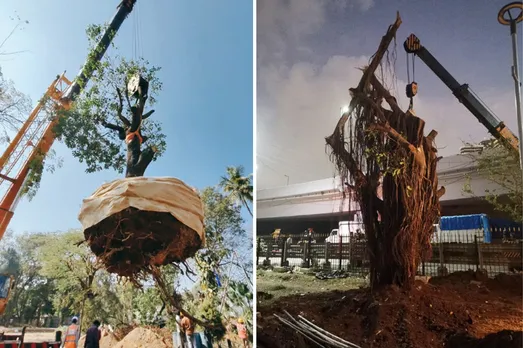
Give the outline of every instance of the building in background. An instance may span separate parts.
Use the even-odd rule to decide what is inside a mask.
[[[276,229],[281,229],[283,234],[298,234],[309,228],[313,228],[316,233],[328,233],[333,229],[338,227],[339,221],[355,220],[359,210],[358,204],[350,198],[350,192],[340,179],[336,177],[257,191],[257,235],[269,235]],[[438,169],[439,185],[446,187],[446,193],[441,199],[442,215],[447,216],[483,213],[495,218],[508,218],[505,214],[495,211],[491,205],[482,198],[485,194],[485,190],[496,189],[495,185],[477,174],[475,164],[472,156],[465,154],[461,154],[442,158],[438,163]],[[469,179],[473,195],[464,192],[464,187]]]

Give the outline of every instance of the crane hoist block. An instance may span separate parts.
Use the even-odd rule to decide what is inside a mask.
[[[127,87],[130,96],[134,98],[138,98],[141,92],[142,97],[143,96],[147,96],[148,92],[149,82],[143,76],[139,74],[135,74],[129,79]]]
[[[418,86],[416,82],[411,82],[413,83],[407,84],[406,89],[406,94],[408,98],[412,98],[417,94],[418,90]]]

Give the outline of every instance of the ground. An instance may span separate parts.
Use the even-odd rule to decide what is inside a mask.
[[[349,279],[320,281],[310,276],[263,272],[258,274],[258,309],[257,334],[259,347],[283,348],[315,346],[299,338],[295,332],[280,323],[272,314],[282,314],[285,309],[293,316],[300,315],[341,338],[366,348],[397,347],[401,348],[434,347],[467,348],[488,348],[493,347],[514,348],[523,346],[522,275],[502,275],[494,279],[487,279],[473,272],[459,272],[443,278],[432,278],[428,283],[418,282],[412,291],[406,292],[392,286],[372,295],[369,290],[352,286]],[[285,294],[284,288],[293,289],[292,293]],[[272,298],[265,300],[272,293]],[[295,285],[293,279],[298,279]],[[347,282],[345,287],[342,282]]]
[[[322,280],[317,279],[310,275],[295,273],[280,273],[269,271],[257,270],[257,277],[256,288],[257,294],[258,306],[272,303],[282,297],[294,295],[303,296],[310,293],[328,292],[338,289],[356,289],[367,284],[364,280],[356,278],[349,278]]]

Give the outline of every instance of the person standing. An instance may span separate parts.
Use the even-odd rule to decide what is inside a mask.
[[[72,318],[71,325],[67,328],[63,346],[63,348],[78,348],[78,342],[80,335],[80,328],[78,325],[78,319],[76,316]]]
[[[95,319],[92,325],[86,332],[86,337],[85,341],[84,348],[100,348],[99,342],[101,338],[101,332],[99,329],[100,325],[100,321]]]
[[[243,346],[246,348],[249,346],[247,330],[246,326],[245,326],[243,318],[239,318],[234,324],[236,325],[238,336],[243,343]]]
[[[181,325],[187,339],[188,348],[194,348],[196,347],[194,334],[194,324],[193,324],[191,319],[187,317],[182,313],[180,313],[181,321]]]

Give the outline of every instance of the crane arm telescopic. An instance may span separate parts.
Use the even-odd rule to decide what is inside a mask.
[[[460,84],[439,62],[425,47],[421,45],[420,40],[412,33],[404,43],[404,49],[409,54],[414,54],[421,59],[452,92],[457,99],[478,119],[496,139],[502,140],[508,148],[519,152],[519,142],[517,138],[511,130],[489,110],[487,106],[473,93],[467,84]]]
[[[118,10],[112,19],[98,43],[93,51],[89,53],[85,64],[71,85],[64,94],[63,99],[65,101],[74,101],[76,97],[80,94],[81,89],[83,89],[91,78],[94,71],[91,63],[98,62],[102,59],[108,48],[123,22],[132,11],[137,0],[123,0],[118,7]]]

